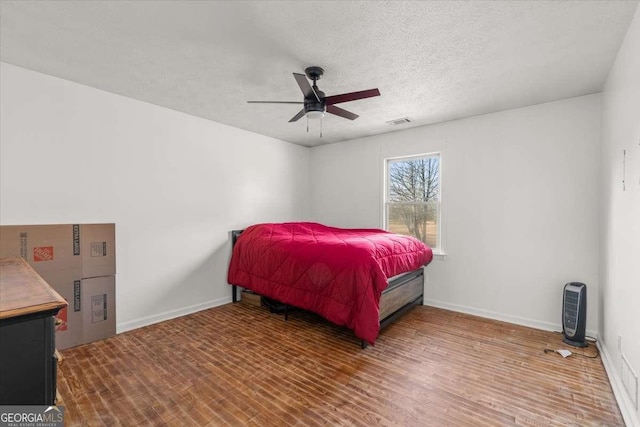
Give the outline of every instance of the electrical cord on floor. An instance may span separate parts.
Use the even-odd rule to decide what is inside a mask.
[[[567,350],[543,349],[545,354],[553,353],[557,353],[561,355],[561,356],[565,358],[574,355],[592,359],[598,358],[600,354],[598,348],[596,344],[598,339],[590,336],[586,336],[586,340],[587,344],[585,348],[593,347],[596,351],[595,355],[591,355],[582,353],[572,352]]]

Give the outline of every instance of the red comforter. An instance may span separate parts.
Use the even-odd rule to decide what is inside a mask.
[[[329,227],[315,223],[269,223],[250,226],[239,237],[234,247],[228,274],[229,283],[241,286],[257,293],[297,307],[312,311],[339,325],[344,325],[352,329],[357,337],[373,344],[379,332],[379,302],[381,294],[387,285],[387,278],[416,269],[432,260],[432,250],[415,238],[399,235],[376,229],[344,229]]]

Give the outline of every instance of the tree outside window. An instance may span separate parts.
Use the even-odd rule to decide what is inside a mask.
[[[426,155],[428,156],[410,157],[386,160],[386,171],[387,181],[385,226],[387,230],[395,233],[414,236],[434,249],[439,249],[440,245],[439,219],[440,215],[440,155]]]

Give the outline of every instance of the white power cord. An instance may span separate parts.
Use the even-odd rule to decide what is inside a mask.
[[[564,349],[545,349],[544,352],[546,353],[550,353],[552,352],[560,354],[563,358],[565,358],[571,356],[573,353],[571,351]]]
[[[566,358],[573,355],[578,356],[589,358],[595,358],[599,357],[599,350],[594,346],[596,353],[593,355],[586,354],[580,353],[572,353],[571,351],[564,349],[544,349],[544,353],[556,353],[560,354],[563,358]],[[588,346],[591,347],[591,345]]]

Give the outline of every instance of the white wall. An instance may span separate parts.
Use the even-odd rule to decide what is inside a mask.
[[[562,287],[568,281],[582,281],[588,285],[588,315],[587,330],[596,333],[598,322],[599,197],[598,192],[600,124],[600,98],[598,94],[429,126],[415,128],[312,149],[311,162],[312,170],[311,191],[312,215],[315,220],[339,226],[382,227],[382,198],[383,158],[392,156],[436,152],[442,152],[442,219],[444,260],[434,260],[427,269],[426,304],[434,305],[547,329],[559,330],[561,321]]]
[[[615,371],[620,375],[621,359],[618,344],[618,336],[622,337],[622,351],[636,373],[640,375],[640,9],[638,9],[608,77],[602,96],[603,109],[602,128],[602,231],[601,278],[602,310],[600,332],[604,339],[604,345],[611,358]],[[640,425],[640,412],[630,406],[631,412],[635,417],[634,424],[627,420],[628,425]],[[623,170],[623,150],[627,151],[625,180],[626,190],[622,188]]]
[[[0,144],[0,224],[21,224],[115,222],[117,246],[117,324],[121,331],[230,300],[230,287],[225,283],[230,250],[229,231],[255,222],[297,220],[307,217],[309,150],[302,147],[5,64],[1,64]]]

